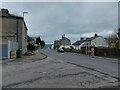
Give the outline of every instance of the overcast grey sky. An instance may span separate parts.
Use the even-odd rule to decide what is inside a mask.
[[[28,29],[28,35],[33,36],[39,36],[47,42],[45,43],[53,43],[54,40],[61,38],[62,35],[65,34],[67,35],[65,36],[72,40],[72,42],[76,41],[76,40],[80,39],[81,35],[82,37],[86,36],[89,37],[93,35],[95,34],[93,33],[97,33],[100,35],[105,36],[109,35],[115,31],[118,27],[118,3],[116,2],[15,2],[5,2],[3,3],[2,4],[2,8],[6,8],[9,9],[10,13],[12,13],[22,15],[22,12],[26,11],[30,13],[26,14],[25,15],[25,19]]]

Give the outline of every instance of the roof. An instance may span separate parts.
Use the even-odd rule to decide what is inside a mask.
[[[7,9],[1,9],[0,13],[0,17],[13,18],[18,18],[23,19],[23,17],[12,14],[11,15]]]
[[[102,37],[100,36],[94,36],[96,37],[86,38],[86,40],[79,40],[72,44],[73,45],[80,45],[84,42],[90,41],[95,39],[99,37]]]
[[[60,41],[65,40],[65,39],[69,41],[72,41],[66,37],[62,36],[62,38],[57,41]]]
[[[21,20],[25,23],[24,24],[27,31],[28,29],[25,22],[24,21],[23,17],[12,14],[9,13],[8,9],[1,9],[0,13],[0,17],[5,18],[12,18],[23,19]]]
[[[62,39],[59,40],[66,39],[70,41],[70,39],[66,38],[68,37],[62,36]]]
[[[77,41],[71,45],[80,45],[85,41],[83,40],[79,41],[81,40]]]
[[[99,37],[102,37],[100,36],[93,36],[95,37],[88,38],[87,37],[85,41],[90,41],[95,39]]]

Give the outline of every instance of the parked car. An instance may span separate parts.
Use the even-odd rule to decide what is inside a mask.
[[[64,50],[62,48],[58,48],[57,51],[60,52],[64,53]]]
[[[71,45],[62,45],[58,48],[62,48],[65,52],[71,52],[73,48]]]

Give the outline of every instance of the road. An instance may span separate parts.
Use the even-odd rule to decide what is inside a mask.
[[[66,53],[68,52],[63,53],[59,53],[55,50],[51,49],[44,49],[40,50],[37,50],[39,51],[35,54],[34,55],[23,58],[20,58],[23,60],[17,60],[10,62],[6,62],[0,65],[2,65],[2,87],[5,88],[92,88],[111,87],[117,87],[118,85],[118,77],[117,73],[118,67],[117,69],[118,63],[117,65],[117,60],[109,60],[109,59],[94,57],[96,58],[91,58],[91,56],[82,55],[74,53]],[[48,57],[45,56],[47,55]]]
[[[59,53],[55,50],[51,49],[43,49],[42,52],[46,54],[50,57],[53,57],[58,58],[64,61],[72,64],[79,65],[79,66],[94,70],[102,73],[107,74],[116,78],[119,78],[118,73],[118,60],[113,59],[103,58],[97,57],[93,58],[90,56],[84,55],[73,53],[66,53],[68,52],[63,53]]]

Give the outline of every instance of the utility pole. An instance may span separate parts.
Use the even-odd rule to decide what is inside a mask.
[[[18,42],[18,28],[19,22],[18,24],[19,20],[18,22],[19,19],[17,17],[17,24],[16,28],[17,28],[16,34],[17,38],[16,36],[16,42]]]

